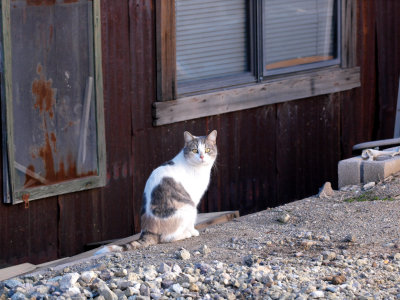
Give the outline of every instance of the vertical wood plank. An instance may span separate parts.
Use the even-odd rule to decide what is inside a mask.
[[[156,0],[156,35],[157,57],[157,101],[166,101],[175,99],[177,90],[176,83],[176,50],[175,5],[175,0]]]
[[[343,68],[350,68],[356,66],[357,60],[356,58],[357,52],[357,1],[353,0],[342,0],[342,17],[341,15],[342,20],[341,24],[342,28],[342,59],[341,64]]]
[[[379,112],[379,124],[377,130],[377,136],[379,139],[392,138],[394,134],[394,127],[396,111],[396,103],[398,88],[398,82],[400,74],[400,39],[399,35],[400,25],[399,13],[396,18],[393,12],[400,12],[400,1],[389,0],[387,1],[375,1],[376,22],[377,38],[376,42],[377,56],[377,77],[379,89],[378,90]]]

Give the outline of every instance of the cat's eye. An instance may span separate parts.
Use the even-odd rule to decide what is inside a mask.
[[[207,153],[208,153],[212,150],[210,148],[206,148],[205,151]]]
[[[198,153],[198,150],[196,149],[192,149],[193,154],[194,153]]]

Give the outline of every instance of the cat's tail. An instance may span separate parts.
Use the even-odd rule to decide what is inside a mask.
[[[113,252],[117,252],[134,250],[140,248],[141,248],[160,243],[160,235],[149,232],[142,232],[142,233],[139,239],[126,244],[120,246],[116,245],[113,245],[105,246],[96,252],[95,253],[94,255],[98,255]]]

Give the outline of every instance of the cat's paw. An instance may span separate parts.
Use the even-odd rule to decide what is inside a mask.
[[[190,231],[192,236],[196,237],[199,236],[199,231],[195,229],[193,229]]]

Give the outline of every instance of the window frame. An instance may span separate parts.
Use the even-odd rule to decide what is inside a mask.
[[[15,190],[15,168],[11,167],[14,163],[14,149],[13,142],[14,138],[13,129],[13,110],[12,103],[13,99],[12,90],[12,71],[11,60],[12,56],[10,0],[1,0],[1,12],[2,36],[0,56],[1,84],[3,138],[2,140],[3,154],[2,158],[3,166],[3,203],[16,204],[29,201],[84,190],[105,186],[106,184],[106,162],[105,139],[103,85],[101,44],[101,17],[100,0],[92,0],[93,4],[93,55],[95,103],[97,150],[97,164],[98,174],[86,177],[78,178],[58,183],[18,190]]]
[[[254,69],[255,79],[251,82],[238,83],[233,81],[225,87],[217,87],[204,80],[205,89],[192,93],[190,91],[178,93],[176,78],[175,11],[175,0],[156,0],[156,36],[157,58],[157,101],[153,103],[153,125],[157,126],[245,109],[320,95],[339,92],[352,89],[360,86],[360,69],[356,65],[356,50],[357,20],[356,3],[352,0],[338,0],[341,12],[339,27],[341,31],[337,39],[341,41],[339,53],[339,60],[333,65],[320,64],[317,68],[301,70],[295,70],[291,73],[275,74],[263,78],[263,66],[254,62],[249,63]],[[251,30],[259,28],[257,24],[261,17],[262,0],[254,0],[251,8],[257,12],[255,18],[250,22]],[[252,35],[258,41],[250,41],[250,44],[262,42],[262,33],[257,30]],[[255,49],[250,49],[255,60],[259,60],[263,53]]]

